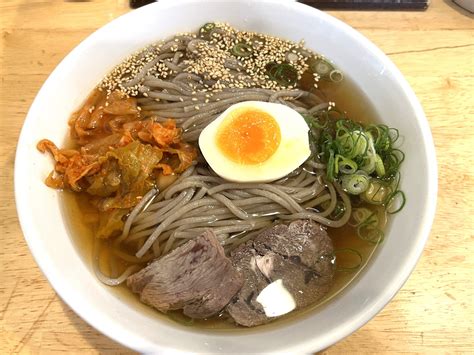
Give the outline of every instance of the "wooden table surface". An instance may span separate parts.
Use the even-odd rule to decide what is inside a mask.
[[[331,353],[365,352],[370,353],[427,352],[474,353],[473,271],[474,159],[474,98],[473,73],[474,63],[473,16],[447,0],[433,0],[427,12],[330,12],[335,16],[359,30],[390,56],[412,86],[423,106],[434,136],[439,166],[439,193],[436,217],[429,241],[421,259],[409,280],[393,300],[380,314],[354,334],[324,352]],[[126,0],[113,0],[85,2],[1,0],[0,8],[0,239],[0,353],[77,352],[95,353],[99,352],[128,353],[127,349],[104,336],[88,325],[60,300],[34,262],[23,238],[16,214],[13,189],[13,169],[16,144],[27,111],[42,83],[67,53],[97,28],[129,10]]]

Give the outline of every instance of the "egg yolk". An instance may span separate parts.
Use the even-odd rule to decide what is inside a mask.
[[[227,118],[222,123],[218,129],[216,137],[216,145],[227,158],[239,164],[252,165],[262,163],[271,157],[277,149],[281,140],[281,134],[279,126],[275,119],[269,113],[256,109],[245,108],[231,112]]]

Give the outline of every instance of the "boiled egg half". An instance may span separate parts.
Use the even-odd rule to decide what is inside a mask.
[[[310,155],[310,151],[308,134],[309,128],[303,117],[299,113],[287,106],[281,104],[253,101],[249,101],[232,105],[202,131],[199,138],[199,146],[204,157],[212,169],[220,176],[228,180],[238,182],[266,182],[276,180],[285,176],[305,162]]]

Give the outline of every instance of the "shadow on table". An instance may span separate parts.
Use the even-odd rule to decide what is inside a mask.
[[[81,318],[65,303],[59,299],[60,303],[65,315],[66,315],[70,322],[77,330],[84,340],[89,344],[91,349],[97,349],[97,351],[101,353],[126,354],[135,354],[137,353],[125,347],[104,335],[94,328],[87,323]]]

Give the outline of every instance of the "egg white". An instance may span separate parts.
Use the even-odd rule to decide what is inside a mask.
[[[308,135],[309,128],[303,117],[297,112],[285,105],[258,101],[245,101],[231,106],[206,127],[201,133],[199,139],[199,146],[204,157],[212,169],[220,176],[229,181],[242,182],[267,182],[276,180],[285,176],[297,168],[308,159],[311,154]],[[230,113],[240,108],[255,108],[270,114],[275,120],[280,128],[281,136],[280,144],[272,156],[262,163],[250,165],[236,163],[225,156],[216,143],[218,130],[221,124]]]

